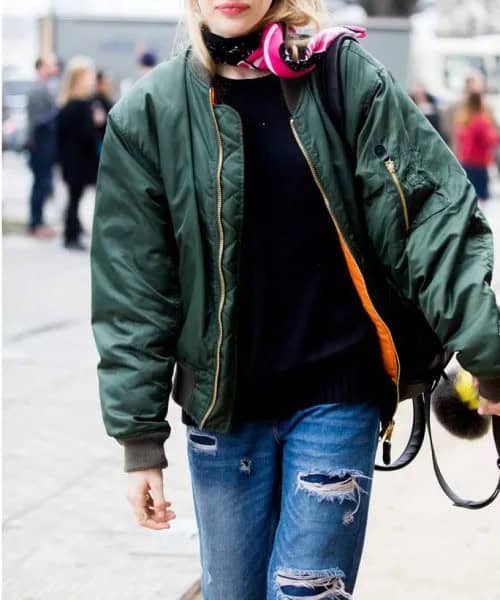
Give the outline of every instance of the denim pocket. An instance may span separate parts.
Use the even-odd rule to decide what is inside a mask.
[[[201,430],[193,426],[189,426],[187,433],[188,447],[196,452],[213,455],[217,453],[218,443],[217,437],[213,434]]]

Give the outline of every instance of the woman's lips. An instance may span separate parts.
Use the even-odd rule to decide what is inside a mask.
[[[248,5],[227,3],[228,4],[223,4],[215,7],[220,11],[227,16],[238,16],[250,7]]]

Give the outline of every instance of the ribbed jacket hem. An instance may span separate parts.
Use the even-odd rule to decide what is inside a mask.
[[[125,472],[137,471],[155,468],[166,468],[168,464],[164,449],[165,434],[164,432],[153,435],[149,434],[145,436],[123,440],[117,440],[124,449],[124,464],[123,468]]]

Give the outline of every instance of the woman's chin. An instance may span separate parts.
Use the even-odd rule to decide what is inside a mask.
[[[225,22],[220,22],[214,27],[209,27],[212,33],[226,38],[243,36],[251,32],[255,27],[255,23],[248,23],[248,19],[234,19],[224,19]]]

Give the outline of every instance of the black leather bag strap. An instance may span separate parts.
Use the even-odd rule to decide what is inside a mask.
[[[464,499],[455,494],[446,481],[439,467],[432,436],[431,421],[431,393],[425,394],[425,418],[429,435],[434,470],[439,483],[444,492],[452,501],[455,506],[470,509],[480,509],[486,507],[494,501],[500,492],[500,475],[495,489],[491,495],[486,499],[481,501],[473,501]],[[492,416],[492,423],[493,435],[497,453],[497,466],[500,471],[500,417]]]
[[[422,446],[425,437],[426,425],[424,399],[422,395],[412,399],[413,407],[413,419],[411,433],[407,445],[398,459],[388,465],[383,465],[375,464],[375,470],[380,471],[393,471],[403,468],[412,462],[419,452]]]
[[[324,54],[323,60],[319,63],[320,75],[319,79],[320,91],[325,109],[333,125],[345,143],[344,127],[345,123],[344,114],[344,100],[342,84],[340,73],[340,49],[343,42],[347,39],[349,39],[359,43],[356,37],[349,33],[342,33],[333,41]]]

